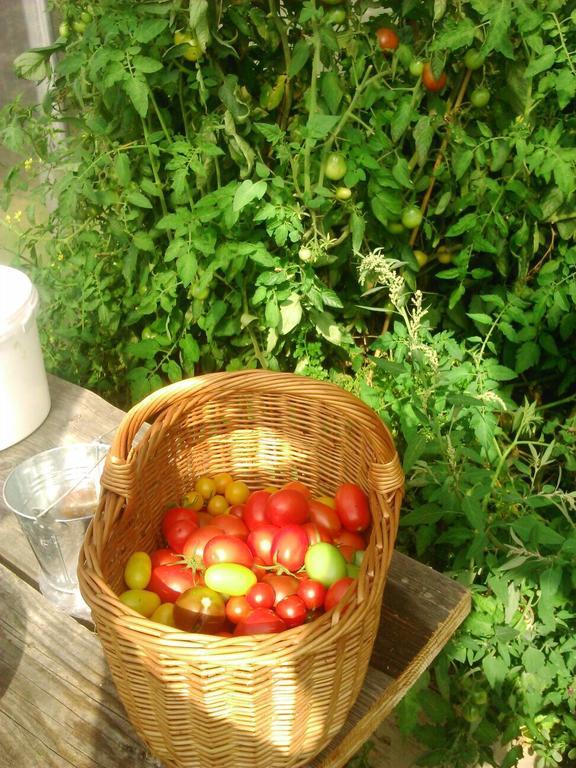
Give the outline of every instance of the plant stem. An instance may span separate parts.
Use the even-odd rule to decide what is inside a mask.
[[[308,130],[310,125],[311,120],[316,113],[317,103],[317,82],[320,75],[321,63],[321,41],[317,22],[315,17],[316,9],[316,5],[315,0],[311,0],[312,9],[314,14],[312,21],[314,54],[313,55],[311,79],[309,98]],[[305,140],[304,155],[304,190],[307,197],[310,197],[312,191],[310,170],[311,162],[311,151],[315,140],[308,135]]]

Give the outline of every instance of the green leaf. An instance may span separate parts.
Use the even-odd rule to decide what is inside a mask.
[[[411,189],[413,187],[413,183],[411,179],[408,161],[404,158],[399,158],[392,169],[392,174],[401,186]]]
[[[26,51],[18,56],[14,61],[14,68],[18,77],[37,82],[39,82],[49,77],[51,69],[49,62],[49,56],[45,53],[41,53],[33,51]]]
[[[486,15],[489,21],[488,31],[484,47],[483,52],[487,54],[494,50],[499,52],[509,59],[514,59],[514,46],[510,37],[510,32],[514,26],[512,22],[512,12],[510,0],[499,0],[490,8],[490,13]]]
[[[546,660],[544,653],[540,650],[532,646],[525,651],[522,657],[523,665],[528,673],[537,675],[545,664]]]
[[[167,362],[162,365],[162,369],[167,375],[170,382],[173,383],[182,380],[182,371],[180,367],[176,361],[172,360],[168,360]]]
[[[469,47],[473,44],[476,30],[474,23],[470,18],[463,16],[457,21],[450,19],[445,22],[441,30],[434,37],[430,50],[433,51],[453,51],[463,47]]]
[[[189,4],[189,27],[196,37],[203,52],[205,52],[211,40],[210,26],[208,16],[209,7],[208,0],[196,0]]]
[[[268,327],[272,329],[276,329],[280,322],[280,312],[279,308],[278,303],[275,296],[272,296],[268,301],[265,308],[265,317]]]
[[[342,345],[343,342],[348,340],[343,333],[341,329],[336,322],[332,314],[328,312],[319,312],[313,309],[310,313],[310,318],[316,329],[321,336],[331,343],[337,345]]]
[[[147,19],[139,22],[135,29],[134,36],[137,41],[143,43],[148,43],[164,31],[168,25],[168,20],[162,19]]]
[[[134,205],[138,207],[149,209],[153,208],[152,204],[147,197],[140,192],[135,190],[132,190],[126,194],[127,201]]]
[[[450,227],[446,233],[446,237],[457,237],[464,233],[473,229],[477,226],[478,221],[478,217],[476,213],[468,213],[461,217],[455,224]]]
[[[125,188],[130,182],[132,177],[130,163],[129,159],[126,153],[119,153],[114,160],[114,169],[119,182]]]
[[[200,349],[197,341],[191,334],[187,334],[179,340],[179,345],[182,355],[182,363],[186,372],[192,375],[195,369],[195,364],[200,360]]]
[[[56,66],[56,72],[64,76],[67,76],[78,72],[85,63],[85,57],[80,54],[68,54],[58,62]]]
[[[418,120],[413,130],[413,136],[415,141],[417,158],[419,166],[424,166],[427,160],[430,148],[434,135],[434,130],[431,123],[431,119],[427,114]]]
[[[392,141],[397,142],[401,138],[409,126],[412,119],[413,113],[412,99],[407,97],[402,99],[396,108],[390,125]]]
[[[492,324],[492,319],[489,315],[482,313],[466,313],[468,317],[476,323],[483,324]]]
[[[499,364],[493,359],[488,359],[485,363],[484,368],[487,374],[496,381],[509,381],[517,378],[517,373],[509,368]]]
[[[263,135],[266,141],[274,145],[281,141],[285,135],[284,131],[276,124],[262,123],[253,123],[257,131]]]
[[[293,78],[306,64],[311,54],[311,46],[309,42],[301,39],[297,41],[292,52],[292,56],[288,72],[289,77]]]
[[[332,114],[336,114],[337,113],[344,94],[343,93],[338,76],[334,71],[331,70],[322,74],[320,88],[322,97]]]
[[[491,688],[494,688],[505,681],[509,671],[509,669],[507,665],[501,657],[490,655],[483,657],[482,664],[483,670],[487,680]]]
[[[530,78],[538,74],[551,68],[554,64],[556,60],[556,49],[552,46],[545,46],[539,57],[532,60],[525,70],[524,75],[525,78]]]
[[[509,750],[500,764],[500,768],[514,768],[521,759],[523,758],[524,754],[522,746],[516,745]]]
[[[148,233],[141,231],[135,233],[133,237],[133,243],[140,251],[155,252],[155,246],[154,242]]]
[[[311,115],[303,132],[304,135],[309,138],[315,140],[326,139],[339,121],[339,115],[333,115],[315,114]]]
[[[134,77],[130,77],[122,82],[122,86],[126,92],[138,114],[143,118],[146,117],[148,110],[148,99],[149,91],[148,86],[145,80]]]
[[[246,178],[238,187],[235,193],[233,203],[233,209],[236,213],[240,211],[254,200],[262,198],[266,192],[267,188],[267,181],[261,180],[255,183]]]
[[[522,373],[538,363],[541,353],[539,345],[533,341],[525,341],[517,351],[516,355],[515,368],[518,373]]]
[[[279,331],[280,335],[285,335],[291,331],[300,323],[302,316],[302,309],[299,294],[292,293],[286,301],[281,302],[280,307],[280,322]]]
[[[323,285],[322,285],[320,289],[321,293],[321,300],[325,306],[329,306],[335,308],[343,308],[343,304],[338,295],[335,291]]]
[[[352,236],[352,245],[354,252],[359,252],[362,246],[366,226],[366,222],[363,216],[355,210],[354,210],[350,217],[350,225]]]
[[[133,357],[140,359],[152,359],[160,349],[160,343],[155,339],[143,339],[137,342],[131,342],[126,345],[126,352]]]
[[[136,55],[133,60],[133,64],[137,72],[150,73],[156,72],[163,68],[163,66],[161,62],[150,57],[140,55]]]
[[[455,178],[459,181],[468,169],[474,156],[473,150],[469,149],[455,152],[453,158],[453,167]]]

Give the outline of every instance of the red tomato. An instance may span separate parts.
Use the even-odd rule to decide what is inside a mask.
[[[309,518],[309,507],[307,499],[299,492],[291,489],[281,490],[271,495],[267,501],[265,510],[268,521],[274,525],[280,527],[291,524],[301,524],[307,522]]]
[[[329,531],[332,536],[341,530],[342,525],[341,521],[336,511],[330,507],[315,499],[311,499],[309,503],[311,521],[315,523],[322,528]]]
[[[197,514],[199,527],[204,527],[208,525],[214,525],[214,516],[208,512],[204,511],[199,511],[195,513]]]
[[[370,526],[371,518],[367,496],[358,485],[351,483],[343,483],[338,488],[335,495],[336,511],[345,529],[354,532],[358,532],[366,530]]]
[[[252,568],[252,570],[255,574],[259,581],[268,571],[266,565],[260,556],[255,556]]]
[[[244,596],[234,596],[229,598],[226,604],[226,617],[231,623],[236,624],[246,620],[246,619],[253,609],[250,604]]]
[[[152,568],[162,565],[168,565],[174,563],[181,563],[181,558],[178,554],[167,548],[162,548],[154,551],[150,556]]]
[[[344,577],[331,585],[326,594],[324,602],[324,610],[327,611],[331,610],[341,599],[350,586],[355,580],[349,577]]]
[[[198,519],[197,512],[190,508],[182,507],[175,507],[168,510],[164,515],[162,521],[162,531],[166,539],[167,538],[167,534],[174,524],[182,520],[190,520],[198,526]]]
[[[292,594],[278,603],[276,607],[276,612],[279,617],[284,620],[289,628],[303,624],[307,615],[307,609],[303,599],[296,594]]]
[[[380,48],[384,51],[397,49],[399,44],[399,38],[395,31],[386,27],[377,29],[376,33],[377,39]]]
[[[191,534],[185,542],[183,549],[183,555],[187,558],[193,559],[198,565],[202,564],[203,560],[204,549],[207,543],[214,537],[223,535],[223,531],[218,527],[214,525],[199,528]]]
[[[225,535],[218,535],[211,538],[205,545],[203,553],[203,561],[205,566],[208,567],[222,563],[234,563],[251,568],[253,564],[254,557],[248,544],[238,537]]]
[[[163,603],[174,602],[184,592],[192,587],[199,585],[201,579],[200,574],[182,564],[172,565],[163,564],[153,568],[151,578],[147,588],[157,594]]]
[[[339,545],[338,548],[340,552],[344,557],[347,563],[353,563],[354,559],[355,551],[356,551],[353,547],[346,545]]]
[[[245,621],[238,624],[233,635],[242,636],[253,634],[261,634],[276,633],[288,629],[286,624],[272,609],[256,608],[250,614]]]
[[[294,572],[299,570],[304,564],[304,560],[306,552],[309,546],[309,542],[307,533],[300,525],[286,525],[279,530],[274,537],[271,551],[273,563],[277,563]]]
[[[212,517],[213,524],[222,529],[226,535],[235,536],[245,541],[248,537],[249,531],[242,519],[238,517],[227,514],[219,515],[216,519]]]
[[[310,546],[311,545],[318,543],[322,541],[332,543],[332,537],[328,531],[320,526],[312,522],[309,522],[302,525],[302,527],[306,532]]]
[[[274,604],[276,605],[283,599],[288,596],[297,592],[300,582],[294,576],[286,574],[279,575],[281,574],[268,573],[263,577],[262,582],[270,585],[274,589],[275,595],[275,599]]]
[[[441,73],[438,79],[435,78],[430,63],[426,62],[424,65],[422,75],[422,80],[425,87],[428,91],[435,92],[441,91],[445,86],[447,82],[447,77],[445,72]]]
[[[333,536],[333,543],[340,547],[342,545],[351,547],[355,550],[365,550],[366,546],[365,538],[359,533],[357,533],[343,529]]]
[[[197,523],[191,519],[183,519],[175,520],[168,528],[167,526],[165,535],[167,543],[172,550],[177,553],[182,553],[185,542],[195,530],[200,530]]]
[[[315,611],[323,607],[327,589],[322,583],[311,579],[305,579],[300,584],[296,593],[303,601],[309,611]]]
[[[306,498],[311,498],[311,492],[308,487],[299,481],[290,481],[283,486],[281,490],[294,490],[302,494]]]
[[[232,516],[238,518],[243,519],[244,514],[245,510],[245,504],[237,504],[229,507],[227,513],[228,516]]]
[[[262,582],[252,586],[246,595],[246,599],[252,608],[271,608],[274,606],[275,598],[275,593],[273,587],[269,584]]]
[[[268,498],[272,495],[268,491],[262,490],[257,490],[250,494],[245,504],[243,519],[247,527],[251,530],[258,526],[268,522],[265,509]]]
[[[275,536],[279,530],[277,526],[266,524],[261,524],[252,529],[247,539],[247,543],[254,555],[260,557],[265,565],[273,565],[272,550],[273,541]]]

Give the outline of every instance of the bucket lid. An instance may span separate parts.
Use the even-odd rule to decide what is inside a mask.
[[[12,334],[16,331],[23,330],[38,305],[38,292],[26,274],[12,267],[0,265],[0,340]]]

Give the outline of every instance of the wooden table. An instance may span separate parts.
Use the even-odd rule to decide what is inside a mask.
[[[150,768],[160,765],[147,751],[127,719],[112,682],[98,638],[89,627],[58,611],[37,590],[38,567],[30,548],[14,517],[0,498],[0,768]],[[469,612],[470,596],[462,586],[409,558],[395,552],[387,582],[380,630],[364,687],[342,731],[309,768],[340,768],[358,750],[434,659]],[[47,420],[35,433],[19,444],[0,452],[0,486],[13,466],[37,452],[68,443],[92,440],[114,429],[124,413],[88,390],[49,376],[52,408]]]

